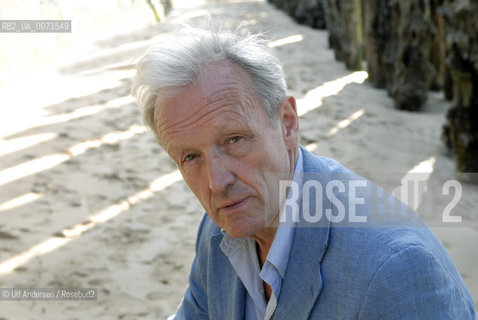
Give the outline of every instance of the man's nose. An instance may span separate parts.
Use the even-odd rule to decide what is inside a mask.
[[[213,155],[209,160],[207,164],[208,176],[209,182],[209,186],[210,190],[214,193],[220,193],[226,190],[227,186],[234,184],[235,180],[235,176],[231,171],[228,166],[230,164],[224,156],[218,155]]]

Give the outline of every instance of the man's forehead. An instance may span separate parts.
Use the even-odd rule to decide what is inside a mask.
[[[232,62],[224,61],[210,63],[201,73],[199,78],[193,83],[186,87],[180,88],[174,88],[165,91],[166,96],[158,95],[154,112],[154,120],[156,128],[161,132],[166,127],[173,126],[182,122],[188,123],[190,121],[194,122],[195,118],[200,118],[199,114],[206,112],[210,113],[218,111],[223,106],[230,106],[238,113],[246,113],[257,110],[247,110],[251,107],[259,109],[263,108],[262,102],[258,99],[249,75],[240,67]]]
[[[187,141],[189,138],[193,143],[196,139],[197,135],[207,134],[209,136],[219,136],[228,135],[234,133],[242,133],[254,131],[258,124],[258,118],[253,111],[239,111],[242,110],[247,110],[247,108],[239,106],[235,110],[218,108],[217,112],[207,114],[207,118],[201,119],[198,121],[191,121],[180,128],[167,131],[165,136],[169,140],[183,140]]]
[[[220,117],[224,121],[212,124],[215,128],[222,127],[226,128],[232,125],[236,121],[240,120],[244,121],[248,121],[264,108],[255,101],[251,101],[248,95],[238,93],[237,90],[224,90],[219,97],[215,95],[201,97],[196,99],[196,95],[179,94],[174,98],[164,101],[156,108],[154,116],[155,118],[155,125],[159,132],[166,131],[175,128],[182,128],[209,123],[217,117]]]

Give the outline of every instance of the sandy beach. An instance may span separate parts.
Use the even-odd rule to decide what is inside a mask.
[[[395,110],[385,91],[373,88],[366,80],[366,73],[347,71],[343,63],[335,61],[333,53],[328,47],[327,31],[299,25],[284,13],[263,1],[218,1],[189,6],[178,1],[175,9],[162,23],[129,33],[117,34],[91,44],[79,54],[63,58],[61,64],[49,65],[13,85],[0,88],[0,288],[97,288],[97,301],[0,301],[0,319],[164,319],[174,312],[182,297],[193,255],[197,226],[203,212],[200,205],[184,183],[175,165],[154,140],[152,133],[142,126],[139,111],[129,91],[136,61],[159,35],[169,32],[179,23],[200,24],[208,13],[221,15],[224,26],[230,28],[240,27],[253,32],[265,32],[276,55],[283,64],[290,93],[297,98],[301,132],[301,144],[316,154],[336,159],[354,171],[392,191],[398,189],[414,171],[424,174],[430,191],[419,196],[421,202],[413,203],[441,240],[454,260],[478,307],[478,185],[462,184],[462,196],[449,215],[462,217],[462,223],[446,224],[434,221],[430,214],[440,216],[452,197],[441,197],[443,182],[455,179],[453,159],[448,155],[440,140],[441,130],[450,102],[444,100],[442,92],[432,93],[423,111],[414,113]]]

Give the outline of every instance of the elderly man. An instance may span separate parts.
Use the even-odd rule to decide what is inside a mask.
[[[184,298],[174,319],[473,319],[475,314],[471,297],[448,254],[430,230],[421,224],[413,211],[406,222],[388,216],[377,225],[367,223],[374,201],[366,182],[333,160],[315,156],[299,146],[299,124],[295,99],[287,94],[283,71],[260,37],[229,32],[186,29],[168,37],[150,49],[138,64],[133,90],[145,122],[153,130],[158,141],[176,163],[184,179],[205,210],[197,235],[196,252]],[[379,214],[384,216],[386,204],[392,197],[382,195]],[[358,182],[345,193],[342,186],[351,181],[351,176]],[[313,194],[311,186],[317,191],[322,184],[326,190]],[[315,215],[305,214],[312,207]],[[307,183],[308,193],[301,192]],[[334,184],[329,188],[327,183],[333,180]]]

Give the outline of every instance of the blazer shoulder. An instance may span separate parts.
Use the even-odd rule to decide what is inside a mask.
[[[370,281],[372,276],[390,259],[396,263],[402,262],[407,265],[406,255],[402,253],[413,252],[418,255],[422,254],[425,256],[430,255],[440,262],[441,267],[448,272],[450,276],[457,277],[456,269],[450,257],[441,243],[431,231],[428,227],[409,227],[392,227],[378,228],[374,227],[354,228],[331,228],[329,247],[326,257],[333,258],[333,260],[352,265],[358,270],[360,270],[359,274]],[[412,271],[413,267],[408,268]]]
[[[425,248],[429,248],[432,252],[437,251],[441,253],[444,249],[439,241],[427,226],[413,227],[406,227],[398,224],[394,226],[382,227],[359,227],[355,228],[341,227],[332,227],[331,240],[335,241],[339,244],[350,243],[360,243],[360,248],[367,251],[369,255],[379,255],[390,256],[406,248],[413,246],[420,246]],[[353,247],[347,247],[351,250],[357,250]]]

